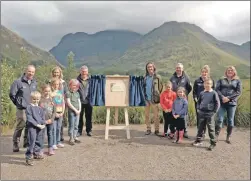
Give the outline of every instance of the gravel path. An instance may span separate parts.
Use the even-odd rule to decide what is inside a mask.
[[[56,155],[50,157],[46,156],[45,160],[39,161],[35,161],[35,166],[31,167],[25,165],[24,154],[25,150],[23,149],[18,153],[12,153],[12,140],[10,135],[1,137],[1,180],[29,180],[33,179],[46,180],[56,180],[61,179],[65,180],[106,179],[133,179],[138,180],[143,179],[147,180],[151,179],[172,180],[176,179],[189,180],[197,179],[210,180],[217,179],[246,180],[250,180],[250,130],[236,129],[233,133],[232,145],[224,143],[225,135],[225,130],[223,130],[217,147],[211,152],[207,151],[205,147],[209,146],[208,140],[204,143],[203,147],[192,147],[191,142],[193,141],[196,129],[194,128],[189,128],[190,139],[184,140],[184,144],[175,144],[165,138],[160,138],[153,135],[144,136],[145,125],[131,125],[131,140],[126,140],[125,131],[121,130],[116,130],[110,131],[110,140],[104,140],[104,125],[94,125],[94,136],[90,138],[86,136],[81,137],[81,143],[72,147],[65,142],[65,148],[56,151]]]

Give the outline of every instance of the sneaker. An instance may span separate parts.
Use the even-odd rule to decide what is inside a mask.
[[[55,154],[55,151],[54,153],[53,148],[49,148],[48,153],[49,156],[51,156]]]
[[[27,148],[29,146],[27,142],[26,141],[23,145],[23,148]]]
[[[168,135],[169,140],[170,139],[174,139],[174,134],[170,133]]]
[[[153,133],[158,136],[159,136],[159,131],[157,130]]]
[[[77,138],[74,139],[75,143],[80,143],[81,141]]]
[[[26,164],[30,166],[33,166],[34,164],[33,159],[26,159]]]
[[[226,143],[231,144],[230,136],[227,136],[226,141]]]
[[[215,135],[215,141],[218,142],[219,140],[219,135]]]
[[[146,135],[150,135],[151,134],[151,130],[147,130],[145,134]]]
[[[209,151],[212,151],[216,145],[211,144],[208,148]]]
[[[55,145],[52,146],[53,150],[57,150],[59,148]]]
[[[64,148],[64,145],[61,143],[60,143],[56,146],[59,148]]]
[[[91,137],[92,136],[92,132],[88,132],[87,135],[87,136]]]
[[[41,154],[37,155],[34,155],[34,159],[36,159],[40,160],[44,159],[44,156]]]
[[[75,145],[75,144],[73,139],[70,139],[69,141],[69,145]]]
[[[191,145],[196,146],[201,146],[202,144],[202,142],[196,141]]]
[[[82,133],[79,133],[78,131],[77,136],[78,137],[82,136]]]

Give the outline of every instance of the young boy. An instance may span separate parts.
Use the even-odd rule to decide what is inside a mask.
[[[27,120],[28,134],[28,140],[29,146],[25,154],[26,160],[27,165],[31,165],[30,166],[34,165],[33,160],[33,156],[34,154],[34,159],[41,159],[45,158],[41,154],[41,150],[43,135],[43,130],[41,130],[45,128],[45,116],[43,108],[39,107],[38,105],[41,98],[41,94],[36,91],[31,93],[31,103],[27,106],[26,113]]]
[[[193,144],[194,146],[198,146],[202,144],[203,131],[205,126],[207,125],[210,139],[210,145],[207,149],[211,151],[216,145],[215,134],[215,125],[214,116],[218,110],[220,105],[220,101],[217,92],[212,89],[213,81],[210,79],[206,79],[204,82],[204,91],[200,93],[197,104],[197,108],[199,124],[199,127],[196,140]]]

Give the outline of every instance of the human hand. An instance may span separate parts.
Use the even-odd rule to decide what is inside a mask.
[[[75,114],[79,115],[81,111],[79,110],[75,112],[77,113]]]
[[[45,127],[45,125],[38,124],[37,127],[41,129],[44,129]]]
[[[51,118],[50,120],[49,118],[46,122],[46,124],[51,124],[52,122]]]
[[[197,104],[198,100],[197,97],[196,99],[195,97],[194,100]]]
[[[223,97],[223,103],[229,102],[229,98],[225,97]]]
[[[173,115],[173,116],[176,120],[178,118],[176,116],[178,115]]]

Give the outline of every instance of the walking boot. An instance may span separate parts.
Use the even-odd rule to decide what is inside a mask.
[[[227,133],[226,142],[229,144],[231,144],[230,138],[231,136],[233,127],[232,126],[228,126],[227,129]]]
[[[18,142],[13,142],[13,152],[19,152],[19,147]]]
[[[179,139],[179,131],[177,129],[176,134],[176,138],[173,142],[173,143],[177,143]]]
[[[218,138],[221,130],[221,127],[217,125],[215,127],[215,138],[216,142],[218,142]]]

